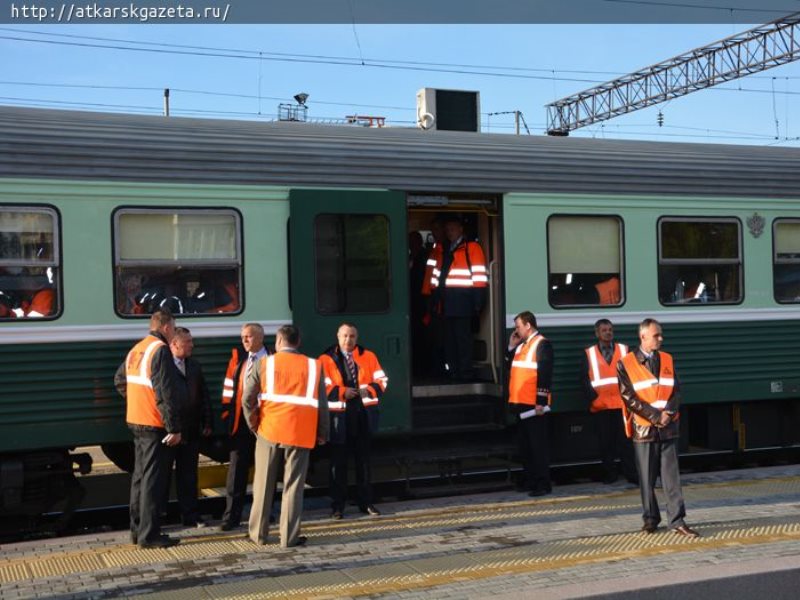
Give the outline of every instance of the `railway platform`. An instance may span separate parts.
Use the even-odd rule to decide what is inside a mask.
[[[382,516],[362,517],[353,506],[342,521],[331,521],[325,500],[309,498],[302,529],[309,542],[303,548],[279,549],[276,533],[268,546],[256,546],[245,538],[245,529],[229,532],[168,527],[167,532],[181,538],[181,545],[167,549],[142,550],[130,544],[125,530],[4,545],[0,565],[0,598],[107,598],[129,596],[167,600],[225,598],[326,598],[349,597],[390,598],[561,598],[586,597],[631,598],[647,589],[648,598],[754,597],[778,600],[797,597],[800,575],[800,464],[729,471],[683,475],[689,524],[701,533],[700,539],[685,539],[661,527],[654,535],[641,532],[641,511],[638,489],[630,484],[580,483],[555,487],[552,495],[538,499],[510,491],[455,497],[381,503]]]

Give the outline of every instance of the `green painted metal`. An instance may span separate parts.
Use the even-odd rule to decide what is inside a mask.
[[[664,324],[664,351],[673,354],[685,404],[698,404],[775,400],[800,397],[800,373],[796,365],[796,341],[800,335],[800,321],[770,321],[762,322],[687,324]],[[589,409],[580,385],[583,349],[595,343],[592,324],[585,327],[572,327],[542,328],[542,333],[550,339],[554,347],[555,365],[553,392],[553,408],[555,412],[584,411]],[[615,331],[616,340],[634,347],[638,346],[637,325],[616,325]]]
[[[113,387],[113,375],[136,340],[113,342],[89,342],[37,345],[0,345],[0,420],[0,453],[31,449],[69,447],[132,440],[125,423],[125,402]],[[194,355],[202,364],[210,391],[215,434],[224,434],[219,417],[223,379],[231,348],[239,343],[237,338],[209,338],[196,340]]]
[[[360,333],[359,342],[376,353],[389,379],[388,391],[381,402],[381,432],[398,432],[410,430],[410,409],[409,332],[408,317],[409,305],[406,244],[407,226],[405,194],[380,191],[344,191],[292,190],[290,194],[291,286],[293,319],[302,329],[304,351],[316,355],[336,342],[336,332],[339,324],[345,321],[356,323]],[[388,312],[365,314],[342,313],[323,315],[317,310],[315,299],[315,218],[321,214],[384,214],[389,221],[391,282],[390,305]]]
[[[287,299],[288,275],[286,226],[289,214],[288,191],[284,188],[249,186],[180,185],[82,182],[54,180],[18,180],[0,179],[0,203],[47,204],[55,206],[61,215],[64,313],[60,318],[48,323],[0,323],[0,328],[27,326],[50,328],[63,325],[104,325],[125,323],[114,312],[112,277],[112,212],[121,206],[184,207],[206,208],[219,207],[238,209],[242,216],[244,248],[245,309],[241,315],[209,317],[215,320],[291,320]]]
[[[593,322],[601,316],[628,322],[615,325],[617,340],[637,346],[637,331],[630,315],[664,318],[665,350],[674,354],[686,404],[790,399],[800,397],[800,378],[795,359],[800,322],[793,318],[797,306],[777,304],[773,297],[772,264],[772,223],[774,219],[800,216],[800,204],[796,200],[728,198],[682,198],[647,196],[556,195],[510,194],[504,197],[504,218],[506,305],[509,316],[528,309],[547,320],[574,319],[570,325],[542,326],[542,332],[552,340],[555,354],[554,410],[558,412],[587,410],[580,388],[582,349],[594,343]],[[742,304],[719,307],[731,310],[728,320],[704,321],[702,312],[715,309],[712,304],[665,308],[657,298],[657,221],[664,216],[736,217],[741,221],[744,276],[744,298]],[[554,214],[619,215],[624,222],[626,300],[622,307],[590,309],[557,309],[549,306],[547,294],[547,218]],[[746,219],[757,213],[767,221],[761,236],[750,233]],[[758,320],[759,311],[786,311],[786,318],[775,318]],[[585,324],[574,323],[585,312]]]
[[[504,198],[504,221],[506,292],[507,312],[515,314],[530,308],[538,314],[565,314],[576,309],[555,309],[549,305],[547,295],[547,246],[546,223],[551,214],[619,215],[623,218],[626,273],[626,298],[623,307],[605,309],[612,319],[615,312],[664,310],[657,298],[657,221],[662,216],[733,217],[740,219],[743,244],[745,296],[740,308],[772,308],[780,306],[774,301],[772,282],[772,224],[775,218],[800,217],[800,203],[795,199],[724,198],[582,195],[522,194],[507,194]],[[757,213],[767,221],[763,234],[756,238],[748,230],[747,219]],[[694,305],[669,309],[679,312],[702,310],[707,307]]]

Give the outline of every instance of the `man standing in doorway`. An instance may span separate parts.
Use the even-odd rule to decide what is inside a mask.
[[[348,455],[353,454],[355,461],[358,506],[361,512],[374,516],[380,514],[372,499],[370,460],[370,444],[372,435],[378,429],[379,401],[388,384],[388,379],[374,353],[357,344],[358,338],[357,328],[352,323],[342,323],[337,331],[338,344],[328,348],[319,360],[323,367],[330,414],[330,440],[331,444],[330,489],[332,500],[332,519],[342,519],[345,507],[347,492],[347,469]]]
[[[446,365],[449,378],[453,381],[472,381],[474,377],[472,362],[473,349],[472,318],[480,315],[486,302],[486,293],[488,285],[488,273],[483,250],[477,242],[469,241],[465,238],[463,224],[460,218],[455,215],[449,215],[445,221],[445,240],[441,257],[433,268],[431,278],[432,303],[441,307],[441,311],[444,321],[444,340]]]
[[[685,524],[685,507],[681,488],[678,461],[678,455],[680,387],[672,356],[660,350],[663,341],[662,326],[654,319],[644,319],[639,326],[640,348],[621,359],[617,366],[620,393],[624,402],[626,417],[630,419],[628,430],[632,436],[639,477],[644,521],[642,532],[654,533],[661,519],[659,507],[655,494],[656,479],[660,475],[663,489],[667,499],[667,513],[670,529],[679,535],[687,537],[699,537],[698,533]]]

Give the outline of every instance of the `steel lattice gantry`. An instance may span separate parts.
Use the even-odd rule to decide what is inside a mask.
[[[547,105],[549,135],[568,135],[569,131],[631,112],[728,81],[800,59],[800,11],[772,22],[683,54]]]

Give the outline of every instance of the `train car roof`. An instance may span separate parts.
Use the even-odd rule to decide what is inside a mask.
[[[370,128],[302,123],[245,121],[100,113],[0,106],[0,177],[175,183],[383,188],[412,192],[505,193],[509,192],[701,195],[749,197],[800,197],[800,149],[742,145],[680,143],[432,131],[409,128]]]

